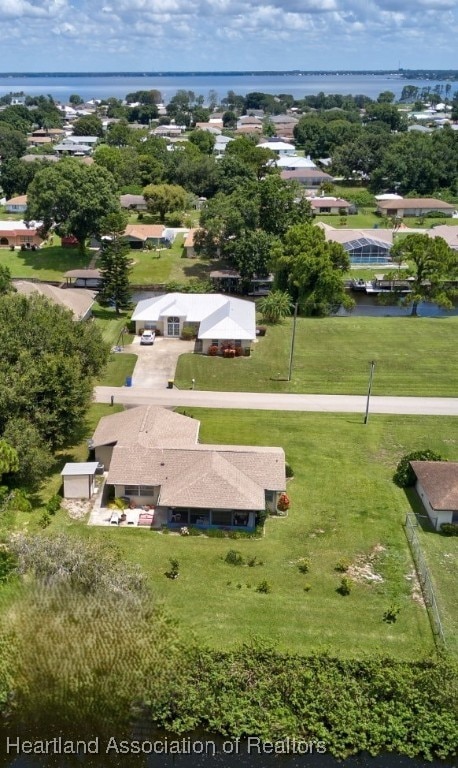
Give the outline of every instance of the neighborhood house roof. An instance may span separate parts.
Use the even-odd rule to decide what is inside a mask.
[[[18,205],[26,205],[27,203],[27,195],[21,195],[12,198],[6,201],[5,205],[7,206]]]
[[[348,201],[340,198],[328,197],[318,197],[314,198],[308,198],[309,201],[312,207],[312,208],[333,207],[339,207],[345,208],[351,205]]]
[[[318,179],[323,180],[331,180],[332,178],[329,174],[316,168],[308,167],[304,167],[302,168],[298,168],[291,170],[282,170],[280,175],[283,180]]]
[[[160,239],[164,237],[165,229],[164,225],[150,225],[128,224],[124,232],[125,236],[143,241],[150,239]]]
[[[24,295],[29,295],[36,293],[71,311],[76,319],[80,319],[86,317],[94,302],[95,298],[95,292],[83,289],[63,288],[56,286],[43,283],[37,283],[24,280],[14,281],[15,288],[18,292]]]
[[[93,436],[91,447],[114,444],[107,481],[111,485],[126,486],[133,485],[160,486],[159,505],[177,507],[258,510],[265,508],[265,490],[280,491],[285,489],[285,458],[283,449],[275,447],[209,445],[196,443],[200,425],[198,421],[158,407],[142,406],[102,418]]]
[[[417,478],[424,490],[428,498],[432,508],[438,511],[442,511],[458,510],[458,462],[411,461],[411,466]]]
[[[229,339],[252,340],[256,338],[255,306],[253,302],[216,294],[190,294],[171,293],[143,300],[139,302],[132,316],[132,320],[151,322],[157,321],[161,318],[171,316],[178,316],[188,322],[200,323],[198,334],[198,339],[209,339],[218,338]]]
[[[422,209],[426,208],[431,209],[442,209],[453,210],[456,206],[434,198],[414,198],[408,199],[404,198],[399,200],[383,200],[378,202],[378,208],[385,209],[390,209],[394,208],[403,209]]]
[[[166,447],[188,445],[195,445],[197,442],[200,424],[199,420],[191,419],[166,409],[147,405],[138,407],[108,416],[102,417],[93,435],[91,445],[95,447],[117,443],[124,445],[138,445],[144,448],[160,446]]]
[[[190,229],[186,236],[183,244],[185,248],[192,247],[194,246],[194,242],[195,234],[198,230],[198,228],[193,228],[191,229]]]

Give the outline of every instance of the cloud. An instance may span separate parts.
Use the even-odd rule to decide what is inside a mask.
[[[458,25],[457,0],[103,0],[0,0],[0,22],[2,26],[2,48],[0,52],[0,69],[15,67],[21,69],[35,67],[54,69],[59,65],[64,69],[81,68],[108,69],[238,69],[325,68],[375,68],[395,62],[400,57],[411,66],[426,66],[425,50],[430,51],[430,66],[441,66],[441,57],[447,56],[454,62],[451,30]],[[9,41],[17,38],[18,23],[27,19],[27,36],[19,53],[9,45]],[[57,41],[52,58],[46,61],[47,41]],[[72,38],[72,50],[65,48],[65,38]],[[433,34],[435,41],[434,50],[428,46]],[[35,49],[31,41],[36,39],[42,41]],[[406,51],[406,41],[411,39],[411,48]]]

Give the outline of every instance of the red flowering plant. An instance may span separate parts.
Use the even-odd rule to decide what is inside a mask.
[[[218,353],[218,345],[210,345],[208,349],[208,354],[211,356],[216,356]]]
[[[290,505],[290,500],[287,494],[286,493],[282,493],[279,498],[277,504],[277,509],[281,512],[285,512],[289,509]]]

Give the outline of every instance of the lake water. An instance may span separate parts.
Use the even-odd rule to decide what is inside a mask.
[[[222,99],[230,89],[241,95],[254,91],[276,94],[283,93],[291,94],[297,99],[322,91],[326,93],[361,94],[374,98],[382,91],[391,90],[398,98],[405,85],[412,84],[419,87],[435,85],[434,81],[408,80],[396,75],[329,74],[317,75],[281,74],[266,75],[260,74],[242,75],[230,73],[224,74],[186,74],[168,75],[86,75],[12,76],[0,75],[0,96],[12,92],[22,91],[31,96],[50,94],[56,101],[67,102],[71,94],[77,93],[85,100],[113,97],[122,99],[127,93],[139,90],[158,89],[166,102],[180,89],[190,90],[207,98],[210,90],[215,90]],[[458,82],[452,84],[452,93],[458,89]]]

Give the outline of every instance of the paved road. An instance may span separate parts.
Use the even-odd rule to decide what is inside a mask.
[[[365,413],[366,396],[334,395],[317,395],[222,392],[167,389],[152,391],[148,388],[104,387],[96,387],[94,393],[95,402],[109,403],[113,395],[115,404],[136,405],[150,404],[168,407],[176,406],[218,408],[258,409],[263,410]],[[370,413],[420,415],[458,416],[458,398],[450,398],[388,397],[372,396],[370,402]]]

